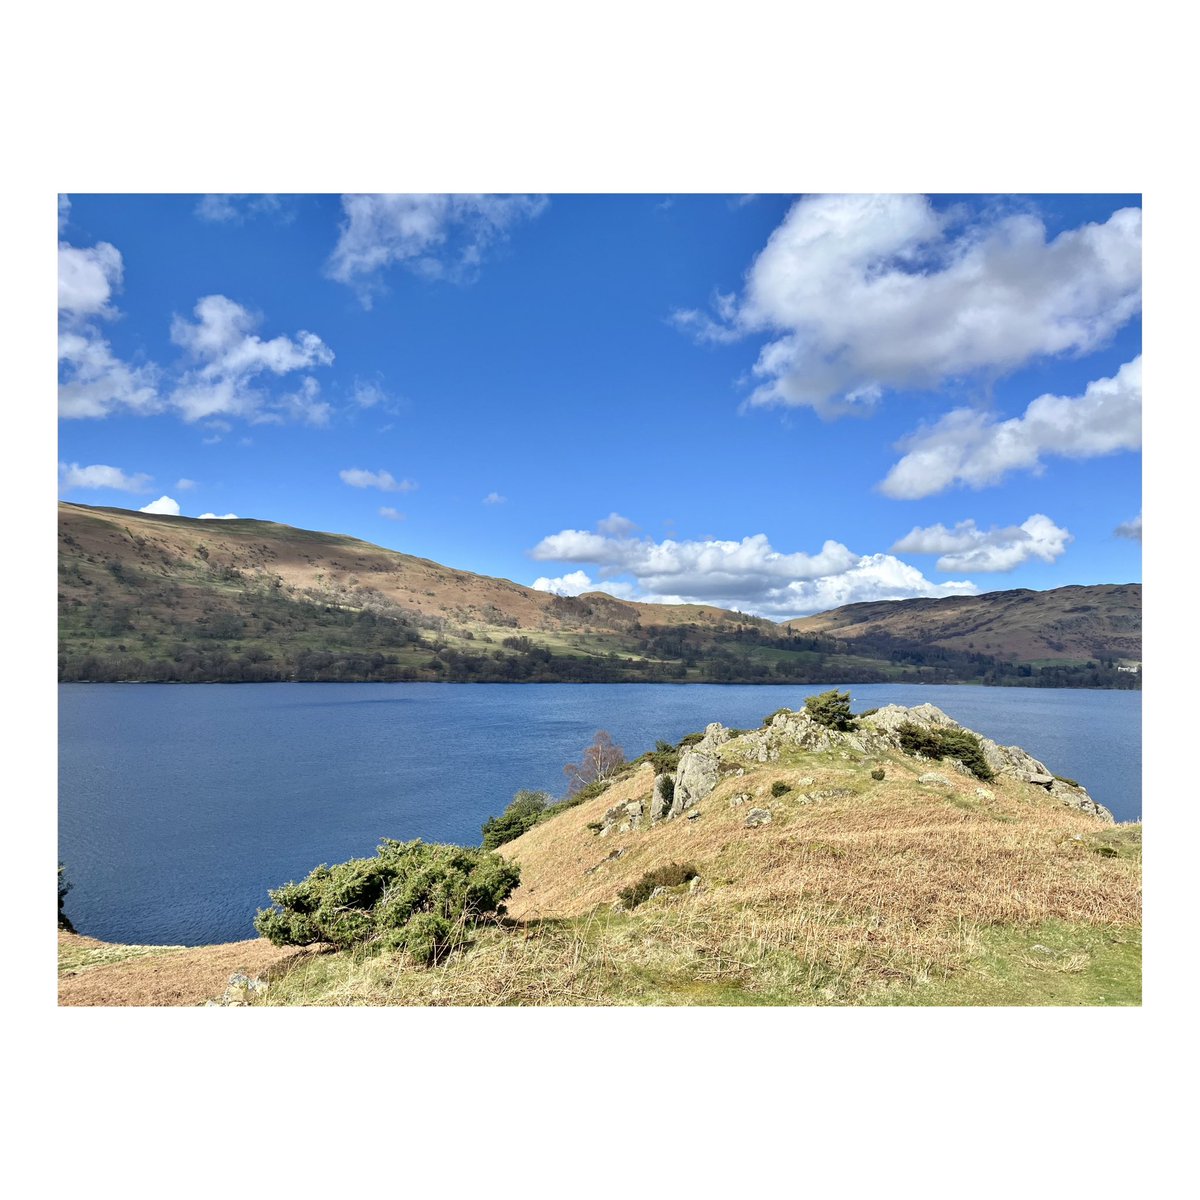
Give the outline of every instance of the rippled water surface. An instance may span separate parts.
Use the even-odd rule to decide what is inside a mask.
[[[157,685],[60,685],[60,856],[74,885],[65,907],[80,932],[107,940],[149,944],[195,944],[253,936],[252,915],[267,902],[266,888],[303,876],[315,865],[371,853],[381,836],[479,844],[481,822],[502,810],[517,788],[563,791],[562,764],[576,760],[597,729],[608,729],[631,759],[661,738],[673,741],[711,721],[751,728],[780,706],[797,707],[825,686],[312,684]],[[833,685],[852,691],[856,710],[892,703],[934,703],[962,723],[1004,744],[1020,744],[1059,774],[1078,779],[1121,820],[1138,819],[1141,806],[1141,695],[1133,692],[900,685]]]

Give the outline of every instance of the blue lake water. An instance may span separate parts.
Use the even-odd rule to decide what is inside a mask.
[[[674,741],[714,720],[733,727],[757,727],[766,714],[830,686],[851,690],[857,710],[888,704],[934,703],[962,723],[1004,744],[1021,745],[1059,774],[1080,780],[1121,821],[1141,818],[1141,694],[1134,692],[906,685],[490,685],[414,684],[100,685],[60,684],[59,848],[74,887],[65,908],[81,934],[129,944],[196,944],[253,937],[252,919],[270,887],[304,876],[314,865],[372,853],[380,837],[479,844],[481,823],[501,810],[520,787],[564,792],[563,764],[578,758],[597,730],[606,728],[631,759],[663,738]]]

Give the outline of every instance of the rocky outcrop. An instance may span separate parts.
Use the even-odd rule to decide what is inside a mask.
[[[713,749],[701,748],[702,744],[685,749],[680,755],[674,779],[674,799],[668,817],[673,818],[679,816],[712,793],[720,779],[719,759]]]
[[[620,833],[627,833],[640,826],[644,810],[643,800],[635,799],[614,806],[605,812],[597,836],[604,837],[614,830]]]
[[[1082,786],[1056,777],[1045,764],[1030,755],[1020,747],[1002,745],[976,733],[989,768],[995,775],[1015,779],[1023,783],[1042,788],[1063,804],[1104,818],[1111,822],[1113,814],[1094,800]],[[898,749],[900,727],[909,723],[930,728],[955,729],[965,728],[931,703],[908,708],[894,704],[881,708],[871,715],[859,719],[859,724],[871,736],[885,736]],[[945,760],[944,765],[949,765],[961,773],[971,774],[965,766],[955,760]]]

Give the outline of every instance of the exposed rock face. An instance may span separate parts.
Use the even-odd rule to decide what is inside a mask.
[[[703,740],[680,757],[675,808],[679,813],[711,791],[716,782],[712,761],[720,755],[726,770],[735,762],[764,763],[777,761],[784,750],[868,755],[899,750],[899,728],[908,723],[943,730],[964,728],[932,703],[914,706],[886,705],[868,716],[857,718],[857,730],[845,732],[831,730],[813,720],[807,711],[782,711],[774,715],[765,727],[740,736],[731,742],[729,731],[716,724],[708,725]],[[1017,746],[1004,747],[978,734],[987,765],[996,774],[1042,788],[1064,804],[1112,820],[1110,812],[1092,799],[1085,789],[1055,777],[1048,767]],[[963,762],[947,758],[937,763],[940,769],[972,779],[976,778]],[[678,788],[686,766],[689,776],[681,798]],[[944,774],[934,786],[956,786]],[[801,787],[811,785],[811,779],[799,781]]]
[[[677,817],[711,794],[719,781],[719,760],[713,751],[701,749],[700,745],[686,749],[681,753],[676,770],[674,800],[669,814],[670,818]]]
[[[614,828],[621,833],[629,832],[640,825],[644,810],[643,801],[636,799],[615,806],[607,810],[604,815],[598,835],[605,838]]]
[[[663,774],[656,776],[650,804],[650,818],[652,824],[662,820],[668,813],[672,804],[672,798],[667,793],[673,785],[674,779],[671,775]]]
[[[1041,762],[1019,747],[1013,746],[1004,747],[981,735],[977,735],[989,767],[997,776],[1005,776],[1045,789],[1064,804],[1102,817],[1111,822],[1113,818],[1110,812],[1091,798],[1085,789],[1059,779]],[[924,704],[910,709],[891,704],[860,720],[860,725],[873,733],[887,735],[894,746],[898,748],[898,728],[906,723],[944,729],[964,728],[934,705]],[[964,764],[945,760],[956,769],[966,773]]]

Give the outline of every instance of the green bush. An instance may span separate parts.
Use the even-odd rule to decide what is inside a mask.
[[[617,894],[628,908],[635,908],[649,898],[656,887],[674,887],[687,883],[698,875],[696,868],[690,864],[671,863],[665,866],[659,867],[645,873],[638,882],[623,889]]]
[[[354,859],[331,867],[319,865],[300,883],[289,883],[268,892],[274,907],[257,911],[255,929],[277,946],[326,943],[341,949],[366,944],[405,950],[417,963],[434,963],[449,947],[454,930],[505,910],[503,903],[519,883],[519,868],[491,852],[454,846],[384,839],[373,858]]]
[[[781,780],[776,780],[771,787],[771,794],[773,798],[778,798],[792,791],[792,786]]]
[[[482,827],[483,845],[484,850],[492,850],[520,836],[537,823],[544,813],[552,798],[548,793],[540,791],[519,790],[502,815],[490,818]]]
[[[901,748],[907,753],[937,760],[949,757],[960,760],[975,776],[984,781],[991,781],[996,777],[987,762],[982,745],[977,735],[965,729],[936,729],[907,722],[899,726],[897,731]]]
[[[66,895],[71,891],[73,884],[66,879],[66,867],[60,862],[58,866],[57,880],[58,896],[58,928],[73,933],[75,932],[73,924],[64,912],[64,904]]]
[[[805,707],[809,716],[819,724],[836,731],[853,731],[856,727],[851,710],[851,693],[830,690],[805,699]]]
[[[885,777],[885,772],[883,768],[876,768],[871,771],[871,778],[876,781],[882,781]]]

